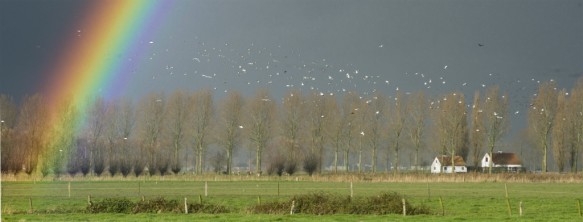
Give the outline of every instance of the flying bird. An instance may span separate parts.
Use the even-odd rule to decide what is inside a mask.
[[[483,47],[484,45],[485,44],[478,43],[479,48],[480,47]]]

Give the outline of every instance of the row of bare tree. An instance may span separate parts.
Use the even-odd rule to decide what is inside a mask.
[[[264,169],[270,174],[294,173],[302,167],[307,173],[321,172],[330,164],[332,171],[349,170],[353,164],[358,172],[375,171],[384,165],[386,171],[400,172],[404,151],[413,155],[411,166],[419,167],[423,154],[471,156],[473,166],[478,166],[482,152],[494,152],[508,131],[510,118],[508,96],[501,93],[497,87],[490,87],[482,94],[478,90],[474,95],[472,104],[467,105],[463,93],[453,92],[434,98],[429,98],[422,92],[404,94],[397,92],[396,96],[388,97],[379,93],[366,98],[350,92],[338,98],[332,94],[313,92],[306,94],[292,89],[278,102],[265,90],[258,90],[254,96],[247,98],[233,91],[216,102],[210,90],[192,92],[176,91],[168,96],[161,93],[152,93],[144,97],[136,104],[126,99],[107,101],[100,98],[93,100],[85,110],[68,100],[61,102],[56,113],[47,111],[47,100],[41,95],[26,96],[19,106],[7,95],[0,95],[2,162],[2,173],[37,172],[46,175],[51,172],[57,175],[66,172],[73,175],[79,173],[100,175],[105,172],[126,176],[132,173],[138,176],[144,173],[159,174],[186,172],[203,173],[211,166],[217,171],[232,174],[236,163],[246,162],[244,156],[249,152],[247,170],[261,174]],[[546,172],[549,146],[558,169],[563,172],[568,166],[573,172],[577,170],[583,143],[583,79],[569,92],[557,89],[554,81],[542,83],[528,110],[528,128],[534,145],[532,151],[540,151],[542,155],[541,169]],[[378,159],[384,159],[386,164],[379,164]]]

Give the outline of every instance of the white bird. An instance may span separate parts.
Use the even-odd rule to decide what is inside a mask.
[[[447,69],[448,66],[446,64],[444,67],[444,70]]]

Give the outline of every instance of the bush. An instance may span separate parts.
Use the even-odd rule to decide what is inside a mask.
[[[307,172],[309,176],[313,176],[312,175],[317,169],[319,165],[319,159],[317,155],[311,154],[312,155],[307,155],[304,160],[303,168],[305,172]]]
[[[134,213],[184,213],[184,205],[180,202],[176,200],[167,200],[161,197],[155,199],[139,201],[135,203],[125,198],[107,198],[99,202],[94,203],[88,206],[86,209],[88,213],[127,213],[125,214]],[[188,204],[189,213],[203,213],[212,214],[227,213],[230,211],[225,207],[220,205],[208,204]]]
[[[285,168],[285,172],[291,176],[292,175],[297,171],[297,162],[294,160],[289,160],[286,165]]]
[[[212,214],[229,213],[229,210],[225,207],[220,205],[206,204],[202,204],[196,203],[198,204],[188,204],[189,212],[190,213],[201,213]]]
[[[131,213],[136,204],[129,200],[125,198],[107,198],[99,202],[96,202],[92,204],[87,207],[87,212],[90,213]]]
[[[326,193],[319,192],[310,194],[294,196],[289,201],[282,201],[270,202],[253,206],[248,210],[252,213],[281,214],[286,214],[290,212],[292,202],[295,202],[295,212],[299,213],[319,215],[334,214],[372,214],[376,215],[393,214],[402,214],[402,197],[396,193],[382,193],[377,196],[362,198],[355,198],[353,199],[348,196],[335,195]],[[411,215],[422,214],[430,214],[429,208],[424,206],[414,207],[410,203],[406,203],[407,209],[407,214]]]
[[[161,197],[155,199],[142,201],[138,202],[133,209],[133,213],[156,213],[169,212],[178,213],[182,212],[179,202],[176,200],[167,200]]]

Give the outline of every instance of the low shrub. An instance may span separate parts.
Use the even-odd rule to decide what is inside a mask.
[[[199,213],[212,214],[229,213],[230,211],[225,207],[220,205],[208,204],[200,204],[196,203],[198,204],[188,204],[189,212],[190,213]]]
[[[175,200],[167,200],[162,197],[153,199],[141,201],[137,202],[135,206],[132,211],[134,213],[165,213],[170,212],[175,213],[179,213],[183,212],[180,207],[179,201]]]
[[[159,213],[184,213],[184,205],[180,202],[176,200],[167,200],[161,197],[149,200],[141,200],[135,203],[125,198],[107,198],[101,201],[93,203],[87,207],[86,211],[89,213]],[[189,213],[203,213],[212,214],[227,213],[230,211],[225,207],[220,205],[208,204],[200,204],[188,204]]]
[[[131,213],[136,204],[134,203],[128,199],[124,198],[106,198],[101,201],[93,203],[87,206],[87,209],[86,209],[88,213]]]
[[[376,215],[393,214],[402,214],[402,196],[396,193],[382,193],[376,196],[369,197],[353,198],[346,196],[318,192],[304,195],[298,195],[293,197],[287,201],[279,201],[264,203],[250,207],[249,210],[252,213],[279,214],[286,214],[290,212],[292,203],[295,203],[294,212],[299,213],[319,215],[336,214],[372,214]],[[425,206],[414,206],[406,202],[407,214],[411,215],[422,214],[430,214],[429,208]]]

